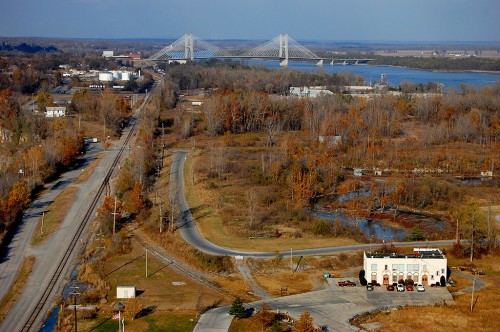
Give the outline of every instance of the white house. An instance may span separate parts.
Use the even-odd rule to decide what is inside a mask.
[[[333,92],[332,92],[328,90],[323,87],[309,87],[306,86],[302,87],[290,87],[289,93],[291,96],[308,97],[312,98],[316,97],[320,95],[333,95]]]
[[[135,298],[136,296],[136,287],[134,286],[117,286],[116,291],[117,289],[117,299],[122,299]]]
[[[414,248],[413,253],[408,254],[364,253],[364,263],[365,277],[369,282],[376,279],[376,282],[384,285],[396,283],[400,280],[412,279],[416,283],[420,283],[425,285],[439,282],[442,275],[446,278],[447,268],[447,259],[440,249],[433,248]]]
[[[66,107],[46,107],[45,117],[64,117],[66,114]]]

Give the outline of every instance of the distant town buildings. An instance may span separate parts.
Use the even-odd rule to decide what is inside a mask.
[[[62,117],[66,116],[66,107],[46,107],[45,116],[46,117],[50,118],[57,117]]]
[[[309,87],[303,86],[305,87],[290,87],[289,93],[291,96],[306,97],[314,98],[320,95],[334,95],[331,91],[326,89],[326,87],[319,86],[317,87]]]

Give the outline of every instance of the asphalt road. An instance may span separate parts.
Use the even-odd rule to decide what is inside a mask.
[[[81,172],[81,167],[63,175],[61,179],[49,190],[26,212],[32,216],[24,221],[9,248],[8,255],[2,263],[6,265],[0,268],[3,278],[7,281],[13,279],[23,255],[35,255],[36,261],[22,294],[11,310],[0,327],[0,331],[20,331],[42,294],[41,290],[46,288],[71,241],[84,214],[90,206],[101,184],[119,151],[125,137],[125,133],[120,141],[116,142],[112,149],[107,150],[101,161],[87,181],[83,183],[76,185],[79,189],[72,205],[68,211],[59,229],[42,245],[35,247],[29,245],[30,238],[35,230],[36,220],[39,216],[43,208],[47,207],[64,187],[70,185],[74,178]],[[55,296],[60,293],[64,285],[65,275],[61,275],[55,285],[55,290],[45,303],[40,317],[35,321],[34,326],[41,326],[44,318],[52,309]],[[89,223],[83,233],[81,240],[73,251],[67,264],[65,271],[69,273],[82,246],[86,244],[88,229],[91,223]],[[94,153],[100,152],[98,148],[93,148]],[[2,279],[2,289],[5,287]],[[34,212],[27,212],[34,208]]]
[[[101,150],[97,145],[93,144],[89,148],[84,157],[80,162],[79,166],[72,170],[62,174],[60,178],[49,185],[49,189],[44,192],[40,197],[35,200],[25,212],[14,236],[7,248],[5,255],[0,260],[0,299],[4,297],[10,288],[24,256],[26,251],[29,256],[33,251],[35,255],[39,248],[32,248],[29,244],[33,234],[35,231],[40,232],[40,229],[36,229],[38,219],[42,216],[42,213],[48,211],[48,207],[55,199],[81,172],[94,159]]]
[[[221,247],[214,244],[208,241],[202,237],[197,228],[189,207],[185,199],[184,192],[184,164],[189,151],[178,151],[174,153],[173,158],[170,175],[170,195],[175,198],[179,206],[180,216],[177,220],[177,225],[184,240],[196,248],[210,254],[235,257],[237,256],[259,258],[270,258],[275,257],[275,252],[244,252]],[[369,250],[377,245],[372,244],[360,244],[358,245],[342,246],[297,250],[280,252],[284,257],[288,257],[293,254],[295,256],[305,256],[320,255],[359,250]],[[440,241],[399,242],[392,242],[397,247],[417,247],[438,246],[451,245],[456,241],[452,240],[442,240]]]

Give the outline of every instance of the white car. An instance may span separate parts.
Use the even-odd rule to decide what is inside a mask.
[[[416,286],[416,290],[419,292],[425,292],[425,287],[421,284],[417,284]]]
[[[402,284],[397,284],[397,291],[400,292],[404,292],[405,290],[405,286]]]

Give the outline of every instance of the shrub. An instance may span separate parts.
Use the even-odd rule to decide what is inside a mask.
[[[331,235],[332,231],[332,225],[328,222],[324,220],[314,220],[312,231],[313,234],[317,236],[326,236]]]
[[[360,270],[359,275],[359,279],[360,283],[362,286],[366,286],[367,285],[367,281],[365,277],[365,270]]]

